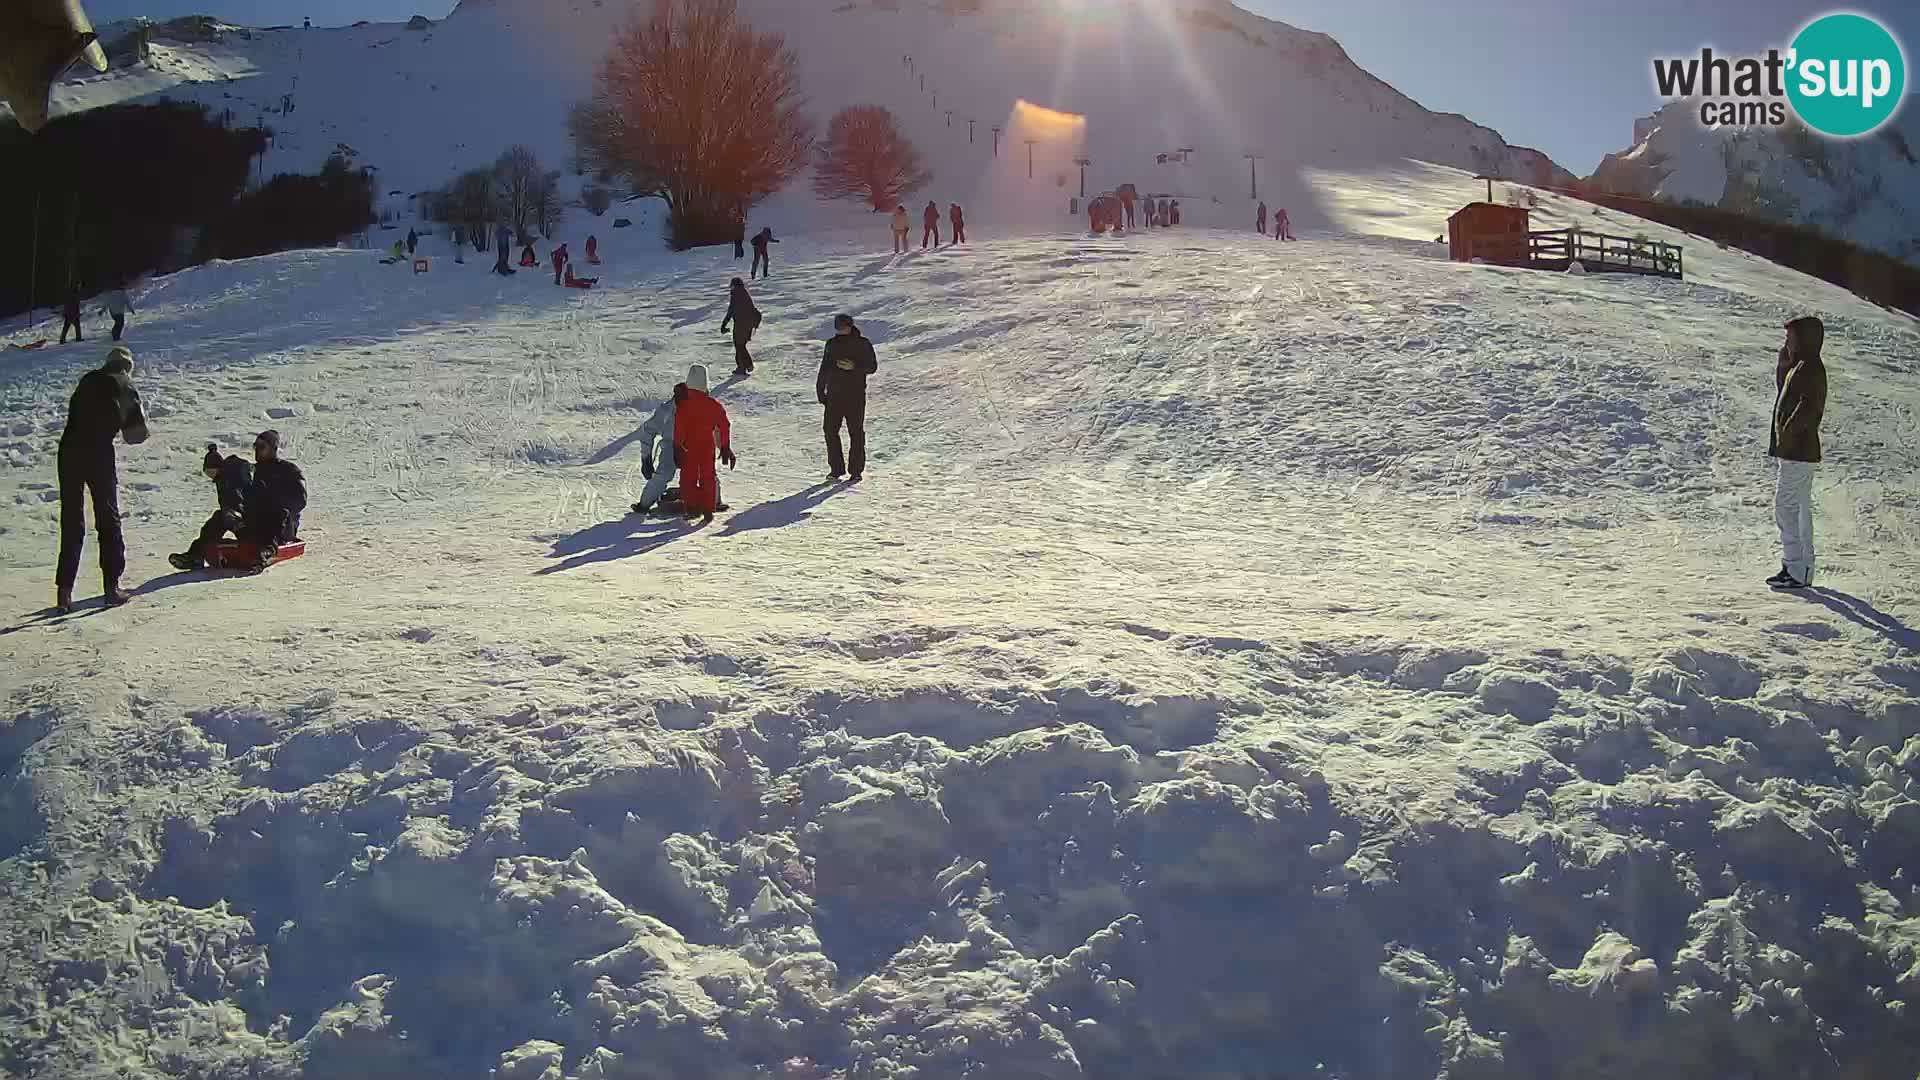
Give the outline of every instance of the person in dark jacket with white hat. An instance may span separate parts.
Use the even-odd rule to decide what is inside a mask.
[[[118,587],[125,567],[125,549],[117,497],[116,436],[135,446],[148,439],[148,429],[139,396],[131,381],[134,354],[125,345],[111,348],[102,366],[84,374],[70,400],[68,418],[60,439],[57,463],[60,500],[60,544],[56,582],[56,608],[63,614],[73,610],[72,595],[86,532],[85,501],[90,493],[100,554],[104,598],[108,607],[126,604],[131,597]]]
[[[198,537],[185,552],[169,555],[170,564],[182,571],[198,569],[205,564],[208,551],[216,546],[229,534],[239,537],[246,524],[246,498],[253,480],[253,465],[237,455],[220,456],[217,445],[208,443],[203,461],[203,473],[216,487],[218,508],[205,524]]]

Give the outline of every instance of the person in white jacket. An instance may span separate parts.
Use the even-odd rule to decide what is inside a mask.
[[[112,340],[118,341],[122,339],[127,314],[134,309],[124,288],[116,287],[103,294],[102,298],[104,309],[113,319]]]
[[[635,513],[645,514],[657,509],[677,471],[673,450],[676,415],[674,396],[669,395],[641,426],[641,471],[647,482],[638,502],[631,507]]]
[[[890,223],[893,239],[893,253],[898,254],[904,253],[908,250],[907,246],[910,227],[910,221],[905,206],[901,203],[892,214]]]

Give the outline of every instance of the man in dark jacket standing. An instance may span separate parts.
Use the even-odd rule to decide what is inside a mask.
[[[843,314],[835,317],[835,336],[826,343],[823,360],[817,379],[817,397],[825,409],[824,428],[831,478],[838,479],[845,475],[855,483],[862,479],[865,462],[865,435],[864,426],[867,378],[877,371],[877,360],[872,343],[861,334],[851,316]],[[843,423],[847,427],[850,457],[843,455],[839,431]]]
[[[73,333],[75,342],[83,342],[81,326],[81,288],[77,282],[70,286],[69,294],[63,306],[63,322],[61,333],[60,344],[65,344],[69,330]]]
[[[923,241],[922,246],[924,251],[930,244],[935,248],[940,247],[939,232],[940,216],[936,203],[930,200],[923,212]]]
[[[280,437],[276,430],[260,432],[254,443],[255,468],[245,501],[245,538],[256,546],[256,556],[251,571],[260,573],[272,565],[279,546],[298,537],[301,515],[306,507],[307,496],[302,473],[294,464],[279,457]]]
[[[1812,484],[1822,453],[1819,431],[1827,398],[1827,375],[1821,355],[1824,339],[1824,324],[1818,317],[1804,316],[1786,323],[1786,339],[1776,366],[1777,397],[1773,413],[1768,454],[1778,460],[1775,500],[1776,523],[1780,532],[1783,562],[1780,572],[1766,582],[1775,589],[1796,590],[1810,586],[1815,565]]]
[[[184,553],[171,554],[168,558],[171,565],[182,571],[196,570],[205,564],[207,551],[217,546],[228,534],[240,535],[244,529],[246,497],[252,482],[253,466],[238,455],[221,456],[216,445],[209,442],[203,462],[203,473],[216,487],[218,508],[204,525],[198,537]]]
[[[760,276],[770,276],[770,259],[769,244],[777,242],[770,227],[764,228],[752,238],[753,257],[750,266],[750,280]]]
[[[62,614],[72,611],[72,595],[85,536],[84,499],[91,493],[106,605],[119,607],[131,598],[118,587],[126,559],[117,500],[117,475],[114,444],[116,435],[134,446],[149,437],[139,396],[130,379],[134,355],[124,346],[114,346],[102,367],[84,374],[71,398],[67,422],[60,439],[57,463],[61,509],[61,539],[57,572],[57,608]]]
[[[508,276],[517,272],[509,265],[511,235],[505,223],[496,224],[495,233],[495,238],[497,250],[497,261],[493,271],[502,276]]]
[[[731,328],[736,364],[734,376],[743,377],[751,375],[755,365],[747,346],[762,321],[761,313],[753,301],[745,283],[736,277],[731,280],[729,304],[720,330],[725,333]]]
[[[952,233],[949,246],[960,244],[966,241],[964,212],[958,203],[950,204],[949,216]]]

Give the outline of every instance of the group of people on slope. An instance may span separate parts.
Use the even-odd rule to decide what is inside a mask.
[[[1173,227],[1181,224],[1182,216],[1179,200],[1165,197],[1141,199],[1134,184],[1124,184],[1115,190],[1088,200],[1087,209],[1091,231],[1098,235],[1108,231],[1119,232],[1137,227],[1136,221],[1144,221],[1146,227]]]
[[[731,424],[725,409],[710,391],[708,367],[697,363],[640,427],[641,471],[647,482],[632,511],[644,515],[659,510],[672,499],[672,481],[680,477],[679,498],[686,516],[707,518],[729,508],[721,501],[717,463],[732,469],[738,460],[731,444]],[[830,479],[860,482],[865,472],[865,427],[867,379],[877,372],[877,358],[872,343],[865,338],[850,315],[835,316],[834,335],[827,341],[816,380],[816,396],[823,409],[823,427]],[[744,294],[741,281],[734,279],[735,289]],[[845,448],[841,440],[842,428],[848,437]]]
[[[132,381],[134,354],[124,345],[113,346],[102,365],[84,374],[72,394],[56,457],[60,504],[60,542],[56,575],[56,611],[70,613],[86,531],[85,503],[91,498],[105,603],[110,607],[126,604],[131,598],[120,586],[126,560],[117,489],[116,438],[134,446],[146,442],[149,432],[140,397]],[[185,570],[203,566],[208,550],[229,533],[254,546],[253,571],[263,570],[272,563],[280,545],[296,539],[306,502],[304,479],[296,465],[279,457],[280,435],[269,429],[255,438],[253,467],[238,457],[221,458],[213,444],[208,446],[202,470],[216,488],[218,509],[186,552],[168,557],[175,567]]]
[[[1286,208],[1280,208],[1273,215],[1273,235],[1276,240],[1293,241],[1297,239],[1292,233],[1290,220]],[[1257,229],[1264,237],[1267,233],[1267,226],[1269,215],[1267,204],[1263,201],[1258,203],[1257,215]]]
[[[900,203],[891,215],[890,226],[893,242],[893,254],[908,252],[911,223],[906,207]],[[941,214],[935,201],[930,200],[922,211],[923,238],[921,249],[941,247],[940,234]],[[949,204],[948,217],[951,227],[949,246],[967,242],[964,211],[958,203]]]
[[[111,333],[112,340],[121,341],[124,332],[127,314],[135,310],[123,286],[115,286],[97,297],[101,305],[100,312],[109,315],[113,322]],[[77,280],[70,287],[62,309],[63,321],[59,343],[64,345],[70,331],[77,343],[83,341],[82,328],[82,316],[83,302],[81,285]]]

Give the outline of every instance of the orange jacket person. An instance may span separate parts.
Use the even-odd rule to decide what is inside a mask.
[[[724,506],[720,503],[715,455],[731,469],[737,460],[730,447],[730,425],[724,407],[708,394],[708,370],[704,364],[690,366],[685,384],[676,388],[675,430],[674,442],[679,464],[683,501],[689,516],[699,515],[709,518]]]

